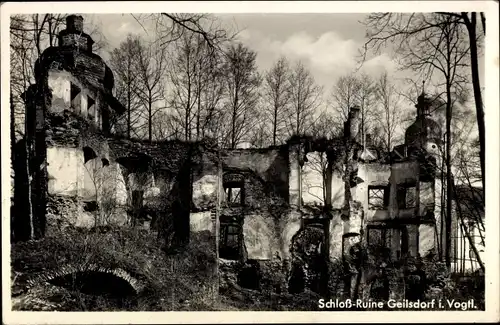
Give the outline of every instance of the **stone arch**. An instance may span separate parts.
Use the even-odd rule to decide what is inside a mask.
[[[78,290],[88,294],[100,295],[125,296],[138,295],[144,288],[144,284],[133,277],[125,270],[118,268],[108,268],[93,264],[79,264],[75,265],[66,265],[60,268],[43,272],[36,275],[27,281],[29,288],[42,283],[46,282],[73,290]]]

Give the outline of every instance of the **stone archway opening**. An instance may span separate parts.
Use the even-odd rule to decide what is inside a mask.
[[[60,276],[48,281],[51,284],[62,287],[71,291],[78,291],[85,294],[92,295],[104,296],[112,298],[121,298],[132,297],[136,295],[136,292],[132,286],[125,280],[111,273],[99,271],[79,271],[76,272]]]
[[[135,298],[142,291],[144,287],[142,283],[133,277],[127,272],[121,269],[111,269],[92,264],[84,264],[82,265],[70,265],[64,266],[56,270],[47,271],[37,275],[28,281],[28,286],[31,287],[44,282],[67,289],[67,290],[93,296],[104,296],[108,298],[121,300]]]
[[[326,237],[323,224],[309,224],[304,227],[292,238],[291,251],[292,258],[291,265],[291,270],[288,283],[288,292],[294,294],[302,292],[308,289],[317,293],[322,293],[326,290],[325,279],[327,276],[327,266]]]
[[[241,270],[238,274],[237,281],[240,286],[244,288],[256,290],[260,290],[261,271],[259,263],[255,260],[248,260]]]

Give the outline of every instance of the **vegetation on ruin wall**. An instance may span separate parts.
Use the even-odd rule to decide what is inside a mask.
[[[61,112],[47,112],[46,117],[46,142],[49,146],[80,147],[88,143],[89,146],[96,149],[100,148],[106,139],[103,133],[86,119],[69,110],[64,110]]]
[[[330,267],[330,288],[330,292],[332,287],[336,280],[357,274],[360,264],[365,281],[357,281],[354,298],[368,297],[374,300],[387,301],[387,296],[380,295],[383,290],[384,282],[391,287],[390,282],[397,285],[390,290],[397,290],[405,299],[412,300],[430,301],[442,299],[443,303],[446,299],[464,302],[473,299],[477,309],[484,310],[485,306],[484,285],[484,274],[479,271],[467,274],[451,274],[445,263],[438,260],[437,256],[431,254],[423,258],[410,256],[404,256],[397,260],[391,259],[389,250],[382,246],[369,246],[361,245],[356,258],[347,260],[342,263],[338,263],[337,267]],[[445,309],[450,307],[444,305]]]
[[[121,268],[146,285],[145,288],[136,299],[128,301],[121,305],[116,305],[114,300],[84,294],[70,290],[66,296],[67,301],[57,301],[62,306],[56,310],[94,311],[99,310],[180,310],[187,308],[210,310],[213,303],[213,290],[210,286],[215,284],[214,271],[215,253],[206,233],[193,234],[190,243],[184,252],[173,256],[168,256],[161,249],[153,236],[147,232],[130,228],[117,230],[101,228],[100,231],[66,228],[65,232],[53,233],[38,241],[21,242],[13,244],[11,258],[14,275],[13,290],[13,297],[25,290],[27,278],[43,271],[56,270],[64,265],[86,263],[114,269]],[[184,302],[190,300],[189,306]]]

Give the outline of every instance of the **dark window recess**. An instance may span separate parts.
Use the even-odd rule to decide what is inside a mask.
[[[102,161],[102,165],[105,166],[109,166],[109,162],[106,158],[102,158],[101,161]]]
[[[241,257],[242,237],[242,229],[240,225],[236,224],[221,224],[220,229],[219,257],[231,260],[236,260]]]
[[[399,227],[373,226],[368,226],[367,240],[368,246],[373,247],[385,248],[391,251],[395,248],[396,256],[399,259],[402,255],[408,253],[408,236],[406,228],[405,226]],[[393,240],[393,236],[397,236],[399,233],[399,243],[398,247],[394,247],[392,246]]]
[[[94,212],[98,210],[98,203],[95,201],[87,201],[89,202],[84,202],[84,203],[83,207],[84,211],[89,212]]]
[[[398,209],[408,209],[415,208],[416,206],[416,201],[417,195],[416,186],[412,185],[398,185],[397,194]]]
[[[76,112],[80,112],[81,108],[81,99],[80,97],[81,89],[77,86],[72,83],[71,82],[70,91],[71,105],[75,111]]]
[[[95,159],[97,156],[93,149],[89,147],[85,147],[83,148],[84,158],[84,163],[86,163],[90,160]]]
[[[106,107],[102,110],[102,127],[103,131],[107,134],[110,134],[111,130],[111,127],[109,119],[110,119],[109,115],[109,107],[110,106]]]
[[[368,186],[368,204],[370,210],[384,210],[388,208],[389,202],[389,186]]]
[[[87,107],[88,115],[89,119],[94,120],[95,118],[96,113],[95,112],[95,100],[89,96],[88,95],[87,102]]]

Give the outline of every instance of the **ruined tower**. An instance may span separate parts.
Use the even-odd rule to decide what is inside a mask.
[[[20,186],[16,186],[17,203],[15,209],[18,216],[14,222],[14,237],[18,240],[43,237],[45,230],[48,194],[54,193],[71,195],[80,193],[83,186],[83,171],[75,161],[84,161],[91,156],[102,156],[107,159],[105,136],[111,132],[110,120],[123,113],[125,109],[112,94],[114,79],[112,71],[99,56],[92,51],[93,41],[91,36],[83,32],[83,17],[78,15],[69,15],[66,20],[66,29],[60,31],[58,38],[58,46],[52,46],[46,49],[35,63],[35,83],[23,95],[26,101],[26,123],[25,146],[21,145],[19,151],[24,151],[23,160],[18,161],[25,166],[17,166],[16,177]],[[58,182],[56,187],[51,180],[58,177],[58,173],[67,173],[72,178],[65,182]],[[63,171],[62,166],[71,166]]]
[[[417,110],[416,120],[406,129],[405,136],[405,145],[409,147],[409,155],[416,150],[423,150],[429,153],[433,153],[438,151],[438,147],[441,143],[442,132],[441,127],[435,120],[431,118],[430,110],[432,103],[430,98],[423,92],[418,98],[416,106]]]

